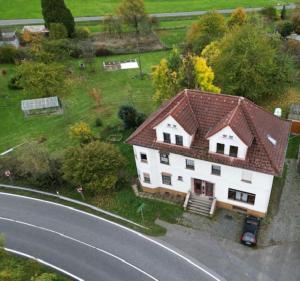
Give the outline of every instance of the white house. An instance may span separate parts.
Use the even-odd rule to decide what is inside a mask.
[[[151,192],[165,192],[174,193],[180,196],[191,196],[191,204],[198,205],[196,198],[209,202],[213,202],[218,207],[228,208],[246,212],[253,215],[263,217],[267,211],[274,175],[279,176],[283,171],[285,156],[290,128],[290,122],[281,119],[264,110],[245,98],[241,97],[207,93],[194,90],[184,90],[165,104],[142,124],[127,140],[133,147],[139,181],[144,191]]]

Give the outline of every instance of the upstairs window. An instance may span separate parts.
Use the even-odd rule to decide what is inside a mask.
[[[252,173],[247,171],[243,171],[242,174],[242,179],[240,179],[244,182],[248,183],[252,183]]]
[[[216,175],[220,176],[221,174],[221,166],[216,165],[212,165],[211,173],[214,175]]]
[[[176,145],[184,146],[183,145],[183,137],[179,135],[175,135]]]
[[[167,153],[160,153],[160,161],[162,164],[166,164],[169,165],[169,154]]]
[[[186,169],[194,170],[195,168],[194,160],[186,159]]]
[[[229,156],[233,157],[237,157],[238,155],[238,147],[236,146],[230,146]]]
[[[224,154],[225,146],[224,144],[218,143],[217,144],[216,152],[220,154]]]
[[[164,142],[167,143],[171,143],[171,137],[169,133],[163,133]]]
[[[146,163],[148,162],[147,158],[147,154],[143,153],[140,154],[141,160],[141,162]]]

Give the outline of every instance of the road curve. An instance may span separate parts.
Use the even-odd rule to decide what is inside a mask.
[[[0,193],[0,232],[5,235],[6,242],[5,247],[38,258],[78,277],[78,280],[93,281],[146,281],[150,280],[161,281],[201,281],[224,280],[212,271],[206,268],[199,263],[184,256],[148,237],[112,222],[106,220],[69,207],[41,200],[10,194]]]

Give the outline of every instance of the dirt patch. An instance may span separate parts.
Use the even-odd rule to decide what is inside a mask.
[[[138,47],[136,38],[134,33],[127,33],[123,34],[119,37],[120,36],[113,36],[107,33],[99,33],[93,36],[92,41],[93,46],[97,49],[108,50],[115,54],[134,53],[138,53]],[[141,52],[154,51],[163,50],[167,48],[162,44],[157,36],[152,32],[148,32],[150,33],[140,35],[139,46]]]

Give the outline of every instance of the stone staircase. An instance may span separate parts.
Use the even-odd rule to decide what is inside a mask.
[[[209,200],[208,198],[195,195],[192,195],[191,193],[187,206],[187,211],[193,213],[209,217],[210,216],[210,212],[213,201],[214,200]]]

